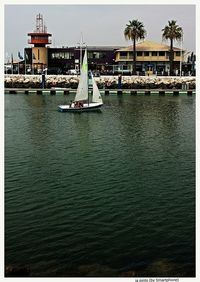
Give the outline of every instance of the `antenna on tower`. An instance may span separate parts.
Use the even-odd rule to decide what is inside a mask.
[[[36,32],[41,33],[45,32],[46,25],[45,27],[44,25],[43,18],[42,14],[39,13],[36,17]]]

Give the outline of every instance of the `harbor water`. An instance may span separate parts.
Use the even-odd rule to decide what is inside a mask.
[[[100,113],[59,113],[57,106],[73,99],[73,95],[65,96],[6,94],[5,99],[5,267],[27,267],[31,277],[81,277],[85,276],[106,277],[140,276],[145,277],[195,277],[195,96],[145,96],[115,95],[103,96],[105,105]]]

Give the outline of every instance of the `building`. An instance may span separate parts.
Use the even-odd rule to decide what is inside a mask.
[[[78,73],[80,70],[80,62],[82,57],[85,50],[85,46],[81,51],[80,47],[76,47],[66,48],[48,48],[48,66],[49,70],[55,68],[61,73],[67,73],[74,68]],[[113,69],[113,65],[115,64],[115,51],[120,47],[118,46],[87,46],[88,60],[88,68],[93,71],[101,73],[101,74],[106,73],[111,73]]]
[[[66,74],[73,70],[73,73],[79,73],[82,58],[85,47],[81,45],[73,47],[62,47],[60,48],[50,47],[51,41],[49,38],[51,34],[47,32],[47,29],[43,22],[43,18],[41,14],[36,16],[36,27],[35,31],[27,34],[31,37],[28,41],[28,43],[33,45],[32,47],[24,49],[24,69],[25,73],[41,73],[46,69],[48,74]],[[133,49],[132,45],[127,47],[117,46],[87,46],[88,56],[88,65],[89,69],[98,74],[115,74],[122,73],[123,75],[132,73],[133,57]],[[150,41],[144,41],[138,43],[136,46],[136,71],[141,75],[150,75],[154,74],[161,75],[169,75],[169,54],[170,46]],[[185,74],[189,72],[194,73],[194,69],[195,63],[190,64],[187,60],[185,50],[174,47],[174,75],[179,75],[181,69]]]
[[[169,74],[169,51],[170,47],[167,45],[157,43],[150,41],[144,41],[136,44],[136,71],[140,73],[151,75],[152,74]],[[116,52],[116,62],[118,65],[118,69],[123,72],[132,72],[133,56],[133,46],[129,46],[124,48],[118,49]],[[178,74],[180,67],[180,61],[183,62],[184,60],[184,51],[179,48],[174,47],[174,74]]]
[[[40,58],[39,55],[41,52],[38,47],[34,46],[34,48],[25,48],[26,66],[28,70],[32,69],[34,73],[40,73],[43,69],[47,68],[49,74],[67,74],[71,70],[76,70],[77,74],[80,70],[80,62],[85,50],[85,47],[82,48],[82,50],[78,47],[47,48],[46,49],[46,63],[39,61]],[[109,74],[113,73],[113,66],[115,63],[115,52],[120,46],[87,46],[88,58],[88,68],[93,71],[97,73],[105,74]]]
[[[25,60],[28,60],[28,63],[31,64],[31,68],[33,72],[37,72],[38,70],[42,70],[48,67],[48,49],[46,45],[51,44],[51,42],[48,38],[52,35],[49,33],[47,33],[47,29],[43,21],[43,16],[39,13],[36,17],[36,28],[34,32],[28,33],[28,36],[32,37],[28,40],[28,43],[34,45],[31,49],[31,61],[30,63],[28,59],[30,59],[27,55],[29,52],[25,52]]]

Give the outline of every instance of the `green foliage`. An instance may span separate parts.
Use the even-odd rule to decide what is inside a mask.
[[[125,29],[124,31],[124,35],[127,40],[132,40],[132,41],[136,40],[136,41],[140,39],[144,39],[146,35],[146,29],[145,31],[144,27],[143,23],[142,23],[137,20],[133,20],[128,22],[130,23],[128,24],[127,24]]]
[[[125,29],[124,31],[124,35],[127,41],[128,40],[132,40],[133,44],[133,73],[135,76],[136,72],[136,41],[138,41],[140,39],[144,39],[146,35],[147,34],[145,29],[143,23],[138,21],[139,20],[133,20],[128,22],[130,23],[128,24],[127,24]]]
[[[183,37],[183,31],[181,27],[177,25],[176,21],[174,20],[170,20],[172,21],[168,21],[168,25],[165,26],[162,30],[162,36],[163,40],[170,40],[170,54],[169,58],[170,64],[170,75],[173,75],[173,62],[174,58],[173,49],[173,44],[174,40],[179,41],[181,41]]]
[[[183,31],[181,27],[177,25],[175,20],[171,20],[173,21],[168,21],[168,25],[165,26],[162,30],[163,34],[162,35],[163,40],[175,40],[179,41],[181,40],[183,35]]]

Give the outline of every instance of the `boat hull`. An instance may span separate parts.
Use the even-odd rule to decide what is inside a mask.
[[[59,105],[58,107],[59,111],[64,112],[84,112],[99,111],[103,105],[102,103],[88,103],[90,104],[85,104],[81,107],[74,107],[74,105],[70,106],[71,105]]]

